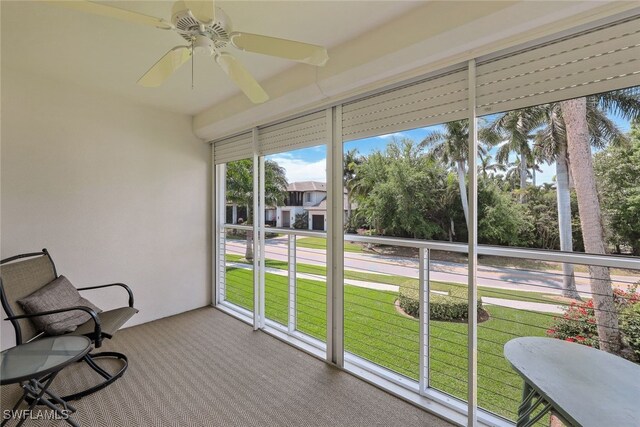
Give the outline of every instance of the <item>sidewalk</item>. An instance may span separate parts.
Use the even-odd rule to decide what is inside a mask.
[[[502,307],[540,312],[558,314],[564,313],[561,305],[549,304],[507,299],[487,297],[482,297],[482,303],[488,305],[494,305]],[[344,279],[345,284],[374,290],[398,292],[400,286],[372,282]],[[303,273],[299,273],[295,276],[300,279],[315,280],[315,281],[326,282],[326,276]],[[288,271],[274,268],[267,267],[264,272],[281,276],[288,276]],[[252,266],[242,263],[227,262],[225,266],[236,268],[250,270]],[[431,292],[442,294],[445,292],[435,291]]]
[[[379,283],[345,279],[344,283],[350,285],[376,290],[398,292],[399,290],[399,286]],[[300,279],[305,279],[326,282],[326,277],[324,276],[305,273],[297,273],[296,277]],[[264,272],[281,276],[288,276],[288,271],[269,267],[266,267]],[[251,266],[243,263],[226,262],[227,267],[232,267],[246,269],[251,269]]]

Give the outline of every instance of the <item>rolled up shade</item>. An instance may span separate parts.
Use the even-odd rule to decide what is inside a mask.
[[[247,158],[253,158],[253,143],[252,132],[248,132],[237,136],[214,142],[213,145],[213,156],[215,164],[221,164]]]
[[[258,132],[259,150],[261,155],[267,155],[315,146],[327,143],[327,112],[324,110],[314,113],[273,125],[260,128]]]
[[[476,103],[478,114],[490,114],[620,89],[640,84],[640,19],[636,17],[619,22],[589,30],[484,62],[480,62],[477,67]]]
[[[468,73],[466,68],[433,77],[402,87],[391,90],[343,105],[342,114],[343,140],[347,141],[396,132],[466,118],[468,103]]]

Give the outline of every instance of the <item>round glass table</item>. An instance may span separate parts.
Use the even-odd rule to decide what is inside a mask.
[[[69,415],[77,410],[48,389],[57,374],[65,367],[83,358],[91,350],[91,340],[84,336],[68,336],[61,336],[47,337],[8,349],[0,353],[0,385],[20,383],[24,393],[7,416],[3,413],[4,420],[1,425],[4,426],[9,420],[19,418],[18,426],[22,425],[32,414],[33,409],[37,404],[45,405],[53,411],[56,419],[63,419],[73,426],[79,426]],[[30,400],[30,404],[27,410],[17,410],[23,400]]]

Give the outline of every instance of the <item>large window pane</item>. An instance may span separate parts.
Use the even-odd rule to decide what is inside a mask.
[[[224,241],[224,257],[225,269],[221,287],[223,301],[253,312],[254,298],[253,262],[255,254],[255,245],[253,231],[250,227],[253,223],[253,159],[245,159],[230,162],[225,165],[225,191],[224,195],[225,209],[225,223],[222,237]]]
[[[325,235],[327,214],[326,207],[326,146],[319,146],[265,156],[265,224],[267,224],[265,244],[265,301],[267,318],[295,331],[320,341],[326,341],[326,239]],[[315,230],[318,235],[308,235]]]

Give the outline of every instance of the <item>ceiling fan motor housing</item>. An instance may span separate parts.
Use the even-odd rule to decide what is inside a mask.
[[[215,17],[212,23],[202,23],[195,18],[189,9],[187,9],[183,2],[180,1],[175,3],[172,16],[172,21],[177,31],[184,39],[190,43],[195,40],[195,47],[204,47],[204,42],[201,37],[208,39],[213,43],[213,47],[217,49],[226,47],[229,42],[229,38],[231,31],[231,22],[229,18],[221,9],[216,7],[215,12]]]

